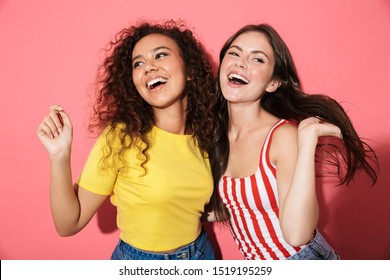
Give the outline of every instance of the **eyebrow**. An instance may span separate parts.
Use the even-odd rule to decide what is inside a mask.
[[[160,50],[161,49],[166,49],[170,51],[171,51],[171,49],[167,47],[163,46],[158,46],[160,47],[157,47],[151,50],[153,51],[150,52],[154,53]],[[142,57],[142,55],[138,55],[136,56],[131,60],[133,61]]]
[[[259,54],[259,53],[264,55],[268,60],[270,60],[268,56],[264,51],[259,50],[255,50],[250,52],[253,54]],[[228,50],[232,48],[238,49],[239,51],[243,51],[242,48],[236,45],[231,45],[228,49]]]

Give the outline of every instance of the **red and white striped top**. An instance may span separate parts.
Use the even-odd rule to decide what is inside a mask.
[[[261,150],[259,166],[255,174],[244,178],[232,178],[224,175],[219,182],[219,193],[230,214],[231,231],[239,249],[246,259],[261,259],[265,260],[280,259],[285,259],[299,251],[306,246],[298,247],[294,247],[288,244],[283,238],[278,217],[279,215],[278,195],[276,179],[276,169],[270,160],[269,153],[273,132],[279,127],[289,122],[282,119],[275,124],[269,131]]]

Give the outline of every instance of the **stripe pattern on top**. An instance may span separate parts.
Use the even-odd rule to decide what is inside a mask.
[[[295,254],[306,246],[294,247],[290,245],[284,240],[280,226],[279,217],[278,193],[276,179],[276,167],[270,162],[269,152],[274,131],[279,127],[290,122],[286,120],[282,119],[272,126],[265,139],[260,155],[259,165],[257,171],[250,176],[243,178],[235,178],[224,176],[220,179],[218,190],[223,202],[227,208],[230,214],[230,229],[239,248],[244,257],[249,260],[258,259],[268,260],[285,259]]]

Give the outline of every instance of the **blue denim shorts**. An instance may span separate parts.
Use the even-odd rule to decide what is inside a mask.
[[[119,242],[111,256],[111,260],[215,260],[214,251],[212,245],[209,239],[205,230],[203,230],[199,236],[195,241],[180,248],[176,251],[172,253],[155,253],[144,251],[134,247],[127,243],[120,239]]]
[[[336,251],[330,246],[322,235],[316,230],[315,236],[307,246],[297,253],[286,259],[288,260],[340,260],[340,258]]]

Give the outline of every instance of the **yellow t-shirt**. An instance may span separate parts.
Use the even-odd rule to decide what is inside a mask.
[[[148,135],[151,145],[148,150],[149,160],[146,164],[147,175],[140,165],[143,160],[138,157],[138,148],[132,148],[127,151],[125,158],[128,168],[123,168],[123,164],[112,168],[101,169],[99,163],[102,158],[104,148],[106,144],[106,137],[105,132],[100,136],[92,149],[78,183],[80,187],[97,194],[106,195],[111,195],[111,201],[117,208],[117,225],[121,232],[120,236],[122,240],[140,249],[151,251],[163,251],[179,247],[194,241],[200,233],[201,229],[200,217],[203,213],[205,204],[209,202],[213,187],[213,181],[209,161],[202,156],[191,135],[178,135],[154,127]]]

